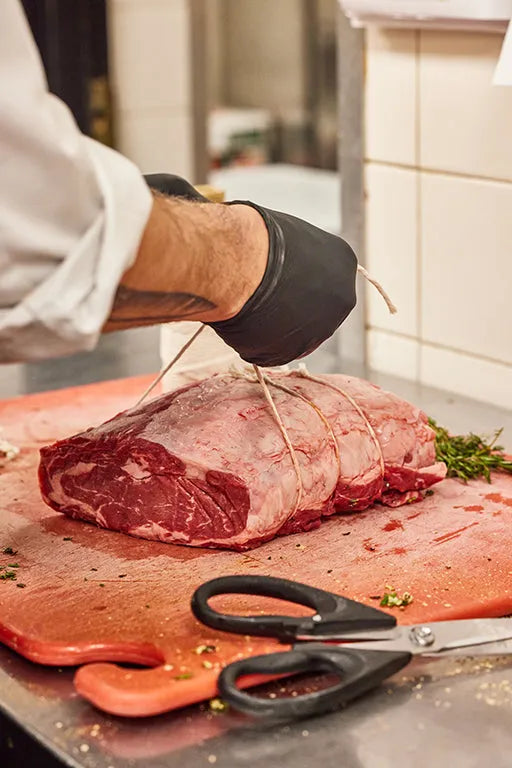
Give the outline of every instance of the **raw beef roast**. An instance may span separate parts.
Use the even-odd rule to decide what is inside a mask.
[[[70,516],[140,537],[195,546],[248,549],[278,535],[314,529],[325,515],[368,508],[375,500],[395,506],[420,496],[420,492],[445,477],[445,464],[436,463],[433,432],[421,410],[365,381],[339,375],[323,375],[314,379],[299,373],[272,373],[270,391],[297,456],[299,473],[259,384],[246,378],[219,374],[122,413],[100,426],[42,449],[39,476],[42,495],[49,506]]]

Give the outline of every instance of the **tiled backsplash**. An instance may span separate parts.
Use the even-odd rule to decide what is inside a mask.
[[[417,261],[415,257],[418,237],[417,216],[417,171],[410,169],[392,168],[371,163],[366,166],[367,210],[367,263],[370,273],[378,275],[399,310],[396,315],[390,315],[380,295],[373,289],[368,291],[368,319],[371,326],[417,338],[419,330],[417,296]]]
[[[416,162],[416,132],[415,128],[417,80],[416,71],[416,51],[417,41],[414,32],[398,30],[391,30],[382,32],[372,29],[367,32],[366,85],[366,152],[369,159],[414,166]]]
[[[500,34],[458,33],[432,33],[421,33],[418,60],[419,120],[419,156],[421,165],[427,168],[501,180],[512,181],[512,154],[510,138],[512,131],[512,88],[491,86],[493,74],[504,38]]]
[[[192,140],[191,59],[191,45],[189,4],[186,0],[109,0],[109,50],[115,121],[116,142],[118,149],[135,162],[143,172],[171,172],[190,178],[193,173]]]
[[[369,269],[382,281],[400,310],[394,318],[386,314],[372,291],[368,292],[368,347],[371,367],[510,408],[512,399],[512,145],[512,89],[494,87],[490,84],[502,41],[497,34],[369,29],[367,37],[366,123],[367,261]]]

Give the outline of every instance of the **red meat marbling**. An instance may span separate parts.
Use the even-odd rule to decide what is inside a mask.
[[[301,398],[271,386],[272,396],[289,434],[300,466],[302,497],[297,509],[298,480],[291,457],[258,383],[226,374],[211,377],[118,415],[106,423],[42,449],[39,473],[41,492],[47,505],[70,516],[131,535],[187,545],[245,550],[280,535],[318,528],[322,518],[338,512],[361,510],[378,501],[393,507],[411,500],[445,476],[445,464],[436,462],[434,436],[423,411],[366,381],[340,375],[323,375],[314,381],[298,373],[270,373],[271,380],[295,391]]]

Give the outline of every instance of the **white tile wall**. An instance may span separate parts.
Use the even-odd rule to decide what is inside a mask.
[[[512,88],[492,87],[492,78],[503,40],[502,34],[423,32],[421,37],[420,75],[421,111],[420,131],[421,141],[420,153],[422,166],[437,169],[500,179],[512,180]]]
[[[376,329],[368,329],[368,365],[374,370],[395,375],[405,379],[414,380],[418,379],[420,346],[418,340],[400,336]]]
[[[367,286],[368,321],[371,326],[413,336],[417,335],[417,188],[418,172],[369,163],[366,168],[366,187],[367,197],[366,220],[367,233],[366,238],[367,270],[383,285],[397,307],[398,313],[391,316],[381,296],[371,285]]]
[[[421,183],[422,209],[422,336],[427,341],[512,364],[512,184],[451,177],[439,174],[422,174]]]
[[[425,383],[510,409],[511,405],[512,375],[512,187],[512,89],[492,87],[492,76],[502,41],[502,35],[453,32],[370,32],[367,37],[366,135],[368,159],[366,171],[368,268],[384,283],[401,312],[395,319],[388,317],[375,296],[368,292],[368,351],[370,365],[380,371],[418,379]]]
[[[118,109],[125,110],[168,106],[177,107],[190,107],[190,42],[188,8],[187,3],[181,0],[132,2],[125,0],[111,0],[110,24],[112,53],[111,82]]]
[[[416,101],[416,65],[415,54],[417,33],[410,30],[381,30],[371,27],[367,32],[367,47],[371,55],[367,56],[366,79],[366,152],[369,159],[410,165],[414,165],[416,161],[415,139],[416,133],[415,115]]]
[[[511,406],[512,380],[512,366],[504,365],[473,356],[466,355],[460,352],[433,347],[428,344],[420,344],[420,378],[423,383],[438,388],[450,391],[509,410]]]
[[[109,0],[109,54],[114,107],[114,124],[117,148],[136,163],[143,172],[171,172],[185,176],[193,181],[193,136],[191,80],[191,38],[188,0]]]

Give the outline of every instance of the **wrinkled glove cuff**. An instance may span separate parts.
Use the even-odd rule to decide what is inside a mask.
[[[239,200],[226,203],[226,205],[247,205],[256,210],[261,216],[267,229],[269,240],[269,251],[266,268],[262,279],[257,289],[235,316],[227,320],[208,323],[213,329],[219,332],[227,330],[235,326],[248,315],[259,311],[273,294],[281,278],[284,265],[284,236],[281,226],[269,215],[268,211],[252,202]]]

